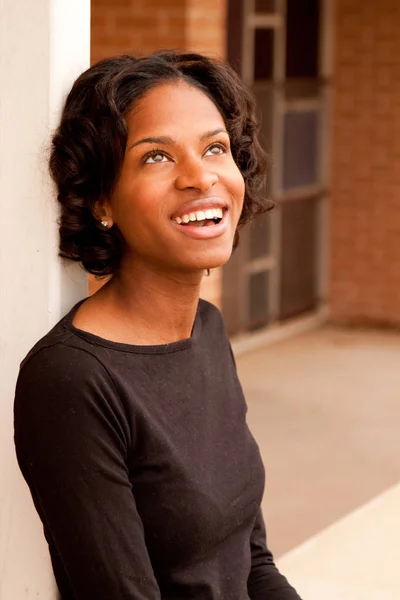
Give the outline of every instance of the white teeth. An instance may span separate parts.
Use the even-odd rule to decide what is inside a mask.
[[[190,222],[197,221],[209,220],[214,219],[222,219],[223,215],[223,211],[220,207],[215,209],[208,209],[204,211],[200,211],[194,212],[187,214],[185,214],[180,217],[176,217],[175,220],[178,224],[182,224],[182,223],[186,224]]]

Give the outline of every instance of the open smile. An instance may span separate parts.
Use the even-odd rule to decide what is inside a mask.
[[[210,239],[222,235],[226,230],[228,226],[229,214],[228,208],[215,208],[202,211],[196,211],[182,215],[183,216],[172,219],[173,224],[183,233],[189,237],[200,239]]]

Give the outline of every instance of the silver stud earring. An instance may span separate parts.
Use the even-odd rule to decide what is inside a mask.
[[[102,222],[101,220],[101,225],[105,228],[109,227],[108,226],[108,221],[103,220]]]

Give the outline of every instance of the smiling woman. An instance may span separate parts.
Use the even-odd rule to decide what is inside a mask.
[[[219,310],[198,298],[204,270],[225,264],[231,254],[241,225],[270,206],[259,193],[265,174],[265,159],[258,142],[253,100],[229,66],[196,54],[165,52],[139,59],[127,56],[104,60],[81,75],[68,95],[58,130],[54,133],[50,164],[60,206],[60,255],[81,263],[89,273],[112,276],[97,293],[76,305],[30,352],[21,365],[15,397],[15,438],[18,460],[43,524],[56,578],[63,600],[174,600],[180,597],[195,600],[298,600],[298,595],[276,568],[267,545],[260,505],[265,481],[259,450],[246,424],[246,407],[230,346]]]

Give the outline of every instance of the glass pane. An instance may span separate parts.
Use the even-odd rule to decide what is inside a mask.
[[[254,80],[267,79],[271,79],[273,74],[273,41],[274,31],[271,29],[255,29],[255,37],[254,44],[255,42],[254,55]]]
[[[253,330],[267,325],[268,321],[268,272],[261,272],[249,276],[249,316],[248,329]]]
[[[255,12],[258,13],[271,13],[276,11],[276,0],[255,0]]]
[[[318,200],[313,198],[282,202],[281,256],[280,289],[280,319],[285,319],[298,315],[315,307],[317,303],[317,219]]]
[[[251,260],[266,257],[269,255],[270,241],[270,217],[268,212],[255,218],[249,225],[249,255]]]
[[[294,110],[286,113],[284,120],[284,133],[283,184],[284,190],[306,185],[310,185],[318,183],[318,136],[319,114],[319,110],[299,111]]]
[[[305,78],[309,77],[314,78],[318,76],[319,48],[319,38],[320,0],[287,0],[287,10],[286,51],[286,74],[287,78]]]

